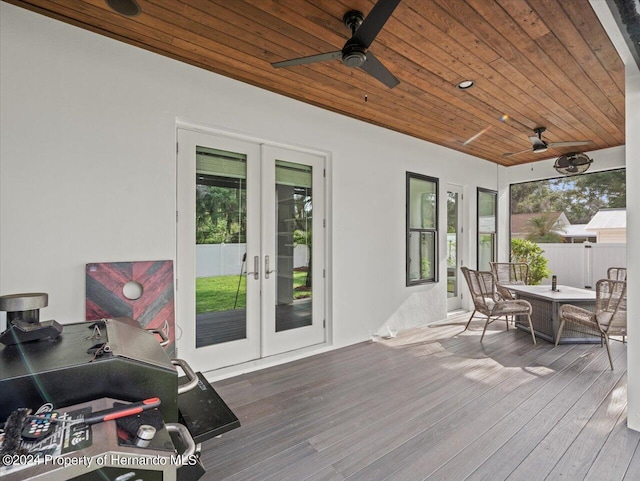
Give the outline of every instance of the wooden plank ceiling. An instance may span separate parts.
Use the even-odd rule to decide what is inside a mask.
[[[367,0],[139,0],[140,15],[128,18],[112,11],[103,0],[9,0],[14,4],[146,49],[317,106],[504,165],[532,162],[574,151],[591,151],[624,144],[624,66],[587,0],[402,0],[373,43],[370,50],[401,82],[391,90],[361,70],[346,67],[338,60],[279,69],[270,66],[274,62],[341,49],[351,34],[341,20],[345,12],[354,8],[368,14],[375,2]],[[550,142],[593,140],[588,146],[553,148],[539,155],[529,151],[505,158],[502,154],[531,148],[529,137],[539,125],[548,128],[543,137]],[[456,88],[458,82],[467,79],[475,80],[475,86],[467,91]]]

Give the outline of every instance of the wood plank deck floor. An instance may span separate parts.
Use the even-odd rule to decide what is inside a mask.
[[[246,338],[246,308],[238,308],[233,310],[206,312],[196,314],[196,344],[197,348]],[[275,306],[276,332],[311,325],[312,321],[312,298],[295,300],[289,304],[279,304]]]
[[[243,427],[203,443],[202,459],[207,470],[203,480],[254,481],[296,481],[527,480],[640,480],[640,433],[626,429],[626,347],[620,342],[611,343],[616,370],[610,371],[606,351],[598,345],[553,345],[541,340],[534,346],[529,335],[498,322],[490,325],[483,343],[479,342],[483,321],[474,321],[468,331],[461,332],[469,314],[462,314],[444,322],[405,331],[390,341],[363,343],[215,383],[215,388],[240,419]]]

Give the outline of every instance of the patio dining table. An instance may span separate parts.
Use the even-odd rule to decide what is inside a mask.
[[[554,292],[549,285],[519,285],[503,284],[502,286],[515,293],[517,298],[528,301],[532,306],[532,313],[531,318],[536,337],[555,343],[560,323],[559,314],[559,307],[564,304],[570,304],[593,311],[595,309],[596,293],[591,290],[559,285]],[[563,330],[559,344],[572,343],[600,343],[600,337],[594,332],[583,330],[568,323]],[[517,328],[530,332],[526,316],[516,316],[515,323]]]

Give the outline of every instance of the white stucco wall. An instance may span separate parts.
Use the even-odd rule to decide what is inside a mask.
[[[640,190],[636,188],[627,189],[627,246],[628,292],[632,293],[628,300],[628,318],[629,342],[627,351],[628,355],[628,426],[635,430],[640,431],[640,299],[635,293],[639,292],[640,280],[640,255],[638,255],[638,245],[640,245]],[[628,66],[626,78],[626,118],[627,140],[626,148],[627,164],[627,184],[636,187],[640,178],[640,72]]]
[[[41,291],[49,293],[49,305],[41,315],[65,323],[84,320],[84,264],[92,262],[175,259],[175,209],[176,188],[175,131],[177,119],[272,141],[330,152],[330,204],[330,321],[335,347],[365,340],[387,323],[401,329],[446,317],[446,249],[440,248],[440,284],[405,288],[405,175],[407,170],[440,178],[440,207],[441,246],[446,242],[446,183],[461,184],[465,190],[465,231],[468,239],[475,239],[475,192],[477,186],[496,190],[497,167],[488,162],[304,104],[2,3],[0,7],[0,125],[0,294]],[[464,242],[463,257],[466,265],[475,265],[475,242]]]

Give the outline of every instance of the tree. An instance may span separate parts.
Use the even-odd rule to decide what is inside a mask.
[[[528,284],[533,285],[538,285],[545,278],[549,277],[551,273],[547,266],[547,259],[543,256],[544,252],[542,248],[535,243],[528,240],[518,239],[512,239],[511,244],[511,258],[512,262],[524,262],[528,264]]]
[[[562,186],[564,190],[563,209],[572,224],[587,224],[599,209],[606,208],[626,208],[626,170],[617,170],[576,176],[564,178]]]
[[[552,216],[543,214],[543,215],[529,219],[526,226],[527,232],[526,239],[533,242],[546,243],[561,243],[565,240],[561,234],[561,227],[556,219]]]
[[[558,190],[552,188],[553,184],[552,181],[538,181],[511,185],[511,200],[512,214],[547,212],[561,211],[564,209],[558,208],[562,203],[562,193]]]
[[[236,243],[245,242],[246,232],[246,189],[198,184],[196,188],[196,243],[201,244]]]
[[[447,207],[447,233],[456,233],[457,225],[458,205],[457,194],[452,192],[448,192]]]
[[[307,271],[305,281],[305,287],[312,288],[312,195],[310,187],[300,187],[293,197],[294,204],[294,222],[295,226],[293,231],[294,245],[306,245],[308,256],[307,259]]]
[[[305,281],[305,287],[311,288],[312,284],[312,233],[311,229],[305,230],[296,229],[293,233],[294,245],[305,245],[307,248],[308,257],[307,258],[307,271]]]
[[[626,208],[626,173],[624,169],[609,171],[599,172],[517,184],[511,186],[511,204],[512,214],[546,212],[564,212],[572,224],[587,224],[596,212],[603,208]]]

